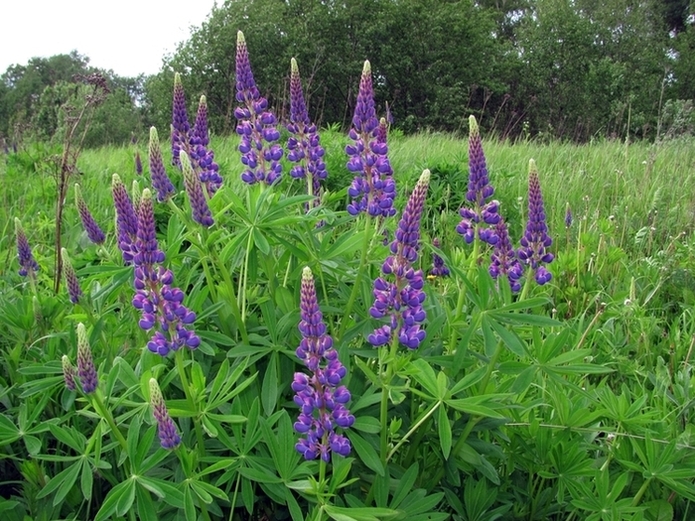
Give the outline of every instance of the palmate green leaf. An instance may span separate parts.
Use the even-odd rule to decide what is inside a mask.
[[[435,399],[439,399],[439,388],[436,375],[430,364],[429,364],[423,359],[417,359],[410,362],[408,369],[408,373]]]
[[[487,315],[486,313],[482,319],[485,324],[486,320],[488,324],[500,338],[504,344],[512,353],[521,358],[525,357],[527,354],[527,350],[523,342],[514,331],[506,328],[501,324]]]
[[[448,459],[452,446],[452,431],[446,408],[444,407],[440,407],[438,413],[438,431],[442,453],[445,459]]]
[[[261,402],[266,416],[271,416],[275,410],[279,391],[281,386],[278,368],[278,352],[273,352],[267,365],[261,388]]]
[[[110,490],[105,499],[101,507],[97,513],[94,521],[105,521],[109,519],[116,513],[118,504],[124,496],[128,496],[130,492],[128,488],[134,486],[134,481],[129,479],[129,480],[120,483]]]
[[[391,501],[390,507],[394,509],[398,508],[400,504],[404,501],[408,494],[412,493],[412,490],[419,473],[419,467],[417,463],[413,463],[403,475],[399,481]]]
[[[87,501],[90,501],[92,496],[93,478],[93,473],[92,468],[89,461],[84,461],[81,471],[80,487],[82,494]]]
[[[381,431],[379,419],[371,416],[358,416],[355,421],[351,428],[359,431],[364,432],[371,434],[377,434]]]
[[[388,508],[372,508],[368,507],[354,508],[339,507],[331,505],[326,505],[322,508],[330,517],[336,521],[378,521],[381,519],[392,519],[399,515],[399,512]]]
[[[497,412],[492,409],[467,398],[457,399],[445,400],[447,405],[459,411],[478,416],[503,419],[505,416]]]
[[[153,500],[148,490],[139,482],[136,488],[136,505],[138,514],[140,520],[151,519],[157,519],[157,514]]]
[[[20,438],[21,436],[17,427],[8,417],[3,414],[0,414],[0,446],[2,446],[13,442]]]
[[[184,488],[184,509],[185,517],[186,521],[197,521],[197,517],[195,504],[193,494],[189,485]]]
[[[367,441],[354,431],[348,431],[348,437],[351,442],[352,446],[362,462],[369,468],[381,476],[383,476],[385,472],[384,468],[374,448]]]

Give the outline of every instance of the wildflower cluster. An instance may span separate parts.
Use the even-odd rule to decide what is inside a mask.
[[[149,380],[150,402],[154,417],[157,423],[158,429],[158,436],[162,447],[166,449],[175,449],[181,443],[181,439],[178,433],[176,426],[170,416],[157,381],[154,377]]]
[[[469,177],[468,190],[466,194],[466,199],[472,206],[460,208],[460,214],[463,219],[456,228],[457,232],[462,235],[466,243],[470,244],[474,241],[477,229],[478,238],[484,242],[494,245],[497,239],[493,227],[501,219],[498,213],[499,203],[495,200],[489,200],[494,193],[494,189],[489,182],[485,157],[483,151],[479,128],[474,116],[470,116],[469,121],[470,130],[469,139]]]
[[[347,388],[338,384],[346,374],[346,370],[339,360],[337,351],[333,347],[332,338],[326,334],[326,328],[318,305],[312,271],[306,266],[302,274],[300,307],[301,317],[299,329],[303,337],[296,351],[297,357],[309,368],[310,375],[299,372],[295,373],[291,387],[296,394],[294,400],[301,410],[298,420],[294,425],[295,430],[303,436],[294,447],[309,461],[320,456],[327,463],[330,459],[330,451],[347,457],[351,449],[350,441],[343,435],[335,432],[335,427],[348,428],[354,423],[355,419],[344,405],[352,398]]]
[[[310,121],[303,95],[301,81],[296,60],[292,57],[291,62],[290,97],[291,102],[290,113],[290,122],[287,127],[291,135],[288,141],[288,161],[298,164],[291,169],[290,174],[293,178],[301,179],[306,178],[308,194],[315,197],[311,206],[317,206],[319,202],[320,181],[326,179],[327,174],[323,158],[325,151],[320,144],[320,138],[315,124]],[[307,204],[307,210],[311,207]]]
[[[105,235],[93,217],[87,205],[82,196],[79,184],[75,184],[75,198],[76,204],[81,221],[90,241],[96,244],[102,244],[105,240]]]
[[[171,271],[161,266],[165,258],[164,254],[158,247],[156,236],[152,197],[149,189],[143,190],[138,215],[138,223],[133,260],[135,266],[134,275],[134,284],[136,292],[132,302],[134,307],[142,311],[142,316],[138,325],[147,332],[155,328],[154,335],[147,345],[150,351],[164,356],[185,346],[195,350],[200,343],[200,338],[185,327],[194,322],[197,315],[183,305],[184,293],[178,288],[172,286],[173,276]],[[185,162],[185,155],[181,157]]]
[[[372,317],[377,318],[389,317],[389,323],[379,327],[368,337],[368,341],[376,347],[389,343],[395,335],[399,343],[411,349],[417,349],[426,336],[420,325],[427,317],[422,305],[425,299],[423,274],[421,270],[412,268],[418,257],[420,234],[420,220],[424,206],[430,178],[430,170],[425,170],[420,177],[408,201],[395,233],[395,239],[390,246],[391,253],[382,266],[382,273],[386,276],[392,276],[395,281],[391,282],[384,277],[378,277],[374,283],[375,302],[369,311]]]
[[[529,185],[528,220],[525,232],[520,241],[521,247],[518,251],[518,256],[521,261],[527,264],[534,273],[535,280],[540,286],[551,280],[552,274],[542,265],[552,262],[554,255],[546,251],[552,244],[552,240],[548,234],[544,206],[538,174],[535,162],[532,158],[529,163]]]
[[[209,138],[207,119],[208,113],[206,97],[201,96],[194,126],[191,127],[188,117],[186,106],[185,95],[181,80],[180,74],[176,72],[174,82],[174,90],[172,116],[172,161],[175,166],[182,168],[181,152],[185,152],[189,156],[192,166],[200,181],[205,185],[207,193],[211,196],[221,187],[223,180],[219,173],[219,166],[214,160],[214,152],[208,148]]]
[[[354,173],[355,177],[347,192],[353,201],[346,208],[352,216],[366,211],[369,215],[387,217],[395,215],[396,210],[393,206],[396,190],[392,169],[387,155],[388,151],[384,130],[380,131],[380,126],[376,115],[370,62],[365,60],[356,105],[349,136],[352,141],[345,149],[349,159],[347,166],[348,170]]]
[[[268,108],[268,102],[266,98],[262,97],[256,85],[251,69],[247,47],[243,33],[239,31],[237,37],[236,60],[236,99],[242,106],[235,108],[235,116],[238,121],[236,131],[241,137],[239,149],[242,155],[241,160],[246,168],[241,177],[244,182],[251,184],[258,182],[264,182],[268,185],[272,185],[280,179],[282,168],[280,162],[283,152],[281,146],[275,143],[280,138],[280,134],[276,128],[276,117]]]
[[[39,266],[32,253],[32,251],[23,228],[19,219],[15,217],[15,226],[16,242],[18,254],[18,258],[20,266],[19,275],[24,276],[28,276],[33,279],[36,273],[39,269]]]

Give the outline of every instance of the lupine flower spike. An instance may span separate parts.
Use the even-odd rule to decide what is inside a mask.
[[[185,152],[181,151],[180,158],[182,166],[185,188],[188,195],[191,206],[193,219],[200,224],[206,227],[212,226],[214,223],[208,204],[203,191],[202,185],[198,177],[193,170],[193,168],[188,156]]]
[[[72,364],[69,359],[68,355],[62,355],[62,367],[64,380],[66,388],[70,391],[75,391],[76,389],[75,376],[77,376],[77,370]]]
[[[373,216],[389,217],[395,215],[396,210],[393,206],[396,190],[393,173],[388,157],[388,146],[383,137],[379,137],[379,122],[376,116],[372,80],[371,66],[369,61],[365,61],[361,78],[356,105],[349,136],[352,141],[345,149],[349,159],[346,167],[356,176],[347,191],[353,201],[346,208],[351,215],[357,215],[364,211]]]
[[[180,73],[175,73],[174,82],[171,134],[172,158],[172,162],[174,166],[181,166],[179,155],[181,150],[186,150],[188,137],[190,130],[190,124],[187,111],[185,96]]]
[[[447,277],[451,274],[448,268],[445,264],[443,259],[437,253],[433,253],[433,264],[428,274],[428,277]],[[440,248],[440,242],[438,238],[434,238],[432,243],[435,248]]]
[[[137,175],[142,175],[143,169],[142,161],[141,158],[139,150],[136,150],[135,157],[135,170]]]
[[[35,273],[39,270],[39,266],[32,254],[32,251],[23,228],[19,219],[15,217],[15,229],[18,258],[20,266],[19,275],[24,276],[29,276],[32,280],[35,276]]]
[[[310,375],[299,372],[295,373],[291,386],[295,393],[294,402],[299,406],[301,411],[293,428],[303,436],[294,447],[305,459],[312,460],[320,456],[326,462],[330,461],[330,451],[347,457],[351,449],[350,441],[343,435],[335,432],[335,427],[348,428],[356,421],[345,405],[352,397],[345,386],[339,386],[340,381],[346,374],[346,370],[339,360],[337,351],[333,347],[333,340],[327,333],[318,304],[312,271],[306,266],[302,275],[300,309],[301,319],[299,325],[302,339],[296,351],[297,357],[309,368]]]
[[[382,266],[383,277],[379,277],[375,280],[373,293],[376,300],[370,310],[371,317],[378,318],[388,317],[388,324],[379,327],[367,338],[374,347],[388,344],[395,336],[399,343],[410,349],[417,349],[426,336],[421,324],[427,316],[422,306],[425,299],[423,275],[422,271],[413,269],[413,264],[417,261],[420,244],[420,222],[430,179],[430,170],[424,170],[411,195],[396,230],[395,239],[390,246],[391,253]],[[392,282],[386,278],[393,278]]]
[[[161,202],[165,201],[175,194],[175,188],[165,170],[162,155],[158,133],[154,126],[150,128],[149,153],[149,164],[152,187],[156,190],[157,196],[157,200]]]
[[[178,433],[176,426],[171,418],[169,414],[157,381],[154,377],[149,380],[150,396],[150,402],[152,409],[158,428],[158,435],[161,446],[165,449],[175,449],[181,443],[181,439]]]
[[[87,205],[82,196],[79,184],[75,184],[75,199],[78,211],[84,230],[85,230],[90,241],[96,244],[102,244],[105,240],[105,235],[104,233],[94,219]]]
[[[221,187],[223,180],[219,173],[219,166],[214,160],[214,152],[208,148],[209,138],[207,119],[208,110],[207,105],[206,98],[203,94],[200,99],[197,115],[194,126],[190,133],[188,141],[191,162],[198,174],[200,181],[205,185],[208,195],[211,196]]]
[[[462,235],[466,243],[470,244],[474,241],[476,233],[481,241],[494,245],[497,240],[494,229],[500,218],[498,211],[499,205],[498,201],[490,199],[494,193],[494,188],[489,183],[487,168],[478,125],[474,116],[469,117],[469,180],[466,198],[470,206],[461,208],[460,214],[463,219],[456,228],[457,232]]]
[[[118,232],[118,245],[126,265],[131,265],[134,253],[134,245],[137,233],[138,221],[134,207],[126,188],[117,174],[113,174],[112,179],[112,192],[116,213],[116,217]]]
[[[85,327],[81,322],[77,327],[77,339],[78,343],[77,356],[77,374],[79,378],[82,389],[85,394],[90,394],[94,392],[98,385],[98,376],[93,361],[91,349],[89,344]]]
[[[521,247],[518,251],[518,256],[520,260],[530,266],[534,273],[537,284],[542,285],[551,280],[552,274],[543,266],[554,260],[554,255],[546,250],[552,245],[552,240],[548,234],[546,218],[537,168],[535,162],[532,158],[529,162],[529,187],[528,220],[525,233],[520,241]]]
[[[567,202],[566,205],[565,220],[565,224],[566,228],[570,228],[572,224],[573,220],[573,218],[569,202]]]
[[[242,155],[241,159],[246,168],[241,177],[244,182],[251,184],[258,182],[264,182],[268,185],[272,185],[280,179],[282,168],[280,161],[284,150],[276,143],[279,139],[280,135],[276,128],[276,117],[268,108],[268,102],[266,98],[262,97],[256,85],[251,69],[247,47],[243,33],[239,31],[237,35],[236,62],[236,99],[242,106],[235,109],[235,116],[238,121],[236,131],[241,137],[239,148]]]
[[[82,292],[78,279],[67,252],[66,248],[61,248],[62,268],[71,303],[75,304],[78,303],[83,293]]]
[[[292,57],[291,62],[290,97],[291,102],[290,115],[290,122],[287,127],[291,135],[288,141],[288,160],[297,164],[290,170],[290,175],[294,178],[300,179],[307,178],[307,193],[315,198],[311,204],[306,206],[307,211],[312,207],[318,206],[320,201],[320,181],[326,179],[327,175],[323,158],[325,151],[320,144],[320,139],[316,125],[312,124],[309,118],[303,95],[301,81],[296,60]]]
[[[493,279],[498,279],[500,275],[505,276],[508,280],[511,290],[515,293],[519,291],[521,287],[519,280],[523,274],[523,267],[520,263],[510,241],[507,226],[505,220],[501,218],[495,226],[495,233],[498,239],[494,247],[491,257],[491,263],[489,268],[489,272]]]
[[[138,325],[145,331],[155,330],[154,335],[147,345],[150,351],[164,356],[185,346],[195,350],[200,343],[199,337],[185,327],[195,321],[196,315],[183,305],[184,293],[178,288],[172,287],[173,273],[161,266],[165,259],[164,253],[159,249],[156,237],[152,196],[148,188],[143,191],[138,218],[138,228],[135,246],[136,253],[133,258],[135,266],[134,277],[135,295],[132,302],[133,306],[143,312]],[[182,154],[182,160],[186,156]]]

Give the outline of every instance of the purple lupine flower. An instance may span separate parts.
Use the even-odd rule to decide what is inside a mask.
[[[500,275],[506,276],[508,280],[512,292],[518,292],[521,287],[519,280],[523,274],[523,267],[519,261],[510,240],[506,223],[502,217],[495,226],[495,233],[499,240],[495,243],[491,258],[491,263],[489,268],[489,272],[493,279],[498,279]]]
[[[83,293],[82,292],[78,279],[67,252],[66,248],[61,248],[62,268],[71,303],[75,304],[78,303]]]
[[[78,342],[77,359],[77,372],[84,394],[92,394],[96,389],[98,385],[98,376],[93,361],[92,354],[84,324],[79,323],[77,327],[77,338]]]
[[[28,276],[33,279],[35,277],[35,273],[39,270],[39,266],[34,257],[26,235],[19,219],[15,217],[15,229],[18,258],[20,266],[19,275],[24,276]]]
[[[205,95],[201,96],[194,126],[189,135],[188,142],[190,153],[190,159],[194,169],[198,174],[200,181],[205,185],[208,195],[211,196],[221,187],[223,180],[219,173],[219,166],[214,160],[214,152],[208,148],[209,140],[209,136],[207,120],[208,110]]]
[[[172,165],[181,167],[179,155],[181,150],[187,151],[187,142],[190,129],[190,124],[187,112],[185,96],[180,73],[175,73],[174,82],[171,134],[172,158]]]
[[[300,372],[295,373],[291,386],[295,393],[294,401],[300,408],[298,419],[293,428],[303,436],[294,447],[309,461],[320,456],[327,463],[330,459],[330,451],[347,457],[351,449],[350,441],[343,435],[335,432],[336,426],[343,429],[351,427],[355,420],[345,405],[351,398],[350,393],[345,386],[338,386],[347,371],[339,360],[337,351],[333,347],[333,340],[326,332],[326,328],[317,300],[313,276],[310,268],[305,267],[302,274],[300,308],[301,319],[299,325],[302,339],[296,351],[297,356],[311,372],[311,376]]]
[[[542,265],[552,262],[554,255],[546,250],[552,245],[552,240],[548,234],[547,224],[537,167],[532,158],[529,162],[529,189],[528,220],[525,233],[520,241],[521,246],[517,253],[520,260],[529,266],[533,270],[536,282],[541,286],[551,280],[552,274]]]
[[[89,240],[96,244],[102,244],[105,240],[105,235],[104,233],[94,219],[87,205],[82,196],[79,184],[75,184],[75,200],[83,227],[87,234]]]
[[[62,355],[62,367],[64,380],[66,388],[70,391],[75,391],[76,389],[75,376],[77,376],[77,370],[72,364],[69,359],[68,355]]]
[[[157,381],[154,377],[149,380],[150,398],[150,402],[155,420],[156,420],[158,428],[158,435],[161,446],[165,449],[175,449],[181,443],[181,439],[178,433],[176,426],[170,416]]]
[[[412,268],[418,257],[420,234],[420,220],[423,210],[430,178],[430,170],[424,170],[411,194],[397,228],[395,240],[389,245],[392,255],[388,257],[382,266],[383,277],[379,277],[375,280],[373,293],[376,300],[370,310],[371,317],[379,319],[388,316],[388,323],[378,328],[368,337],[368,341],[375,347],[387,344],[395,338],[403,345],[410,349],[417,349],[427,334],[420,326],[427,316],[422,305],[425,299],[423,274],[421,270]],[[391,283],[386,277],[396,279]]]
[[[501,219],[498,213],[499,202],[495,200],[489,201],[494,192],[494,188],[489,183],[487,168],[478,125],[474,116],[469,117],[469,177],[468,190],[466,194],[466,199],[472,206],[460,208],[460,214],[463,219],[456,228],[457,232],[463,236],[466,243],[471,244],[475,238],[476,229],[480,240],[494,246],[497,238],[492,228]]]
[[[137,175],[141,175],[143,171],[143,167],[141,158],[139,150],[136,150],[135,157],[135,170]]]
[[[346,208],[351,215],[356,215],[365,210],[369,215],[387,217],[395,215],[396,210],[393,206],[396,190],[393,173],[388,157],[388,144],[379,140],[379,122],[376,116],[370,62],[365,60],[353,118],[349,136],[353,143],[346,146],[345,150],[349,158],[347,168],[356,176],[347,192],[353,201]]]
[[[149,166],[152,186],[156,190],[157,196],[157,200],[161,202],[165,201],[174,195],[176,191],[174,186],[167,174],[164,166],[160,144],[156,128],[153,125],[150,129],[149,151]]]
[[[123,259],[126,265],[132,264],[134,250],[134,243],[137,235],[138,219],[132,202],[125,187],[117,173],[112,175],[112,194],[116,211],[118,234],[118,244],[119,248],[122,252]]]
[[[154,335],[147,345],[151,352],[166,356],[171,350],[176,351],[185,346],[195,350],[200,344],[199,337],[185,327],[195,321],[197,315],[183,305],[184,293],[178,288],[172,287],[173,273],[161,266],[165,259],[164,253],[159,249],[156,237],[152,196],[149,189],[144,189],[140,205],[137,234],[133,259],[135,265],[134,276],[134,286],[137,292],[132,301],[134,307],[143,312],[138,325],[145,331],[155,330]],[[181,156],[185,165],[186,157],[184,152]]]
[[[306,210],[319,205],[320,201],[319,193],[320,189],[320,181],[326,179],[327,174],[323,157],[326,151],[320,144],[320,139],[316,125],[311,123],[307,110],[302,90],[301,80],[296,60],[292,57],[291,62],[290,97],[291,102],[290,115],[290,122],[287,127],[291,135],[288,141],[288,160],[298,164],[291,169],[290,174],[293,178],[307,178],[307,193],[315,198],[311,205],[307,204]]]
[[[200,224],[206,227],[210,227],[214,222],[206,199],[203,190],[202,185],[198,177],[193,170],[189,157],[185,152],[181,151],[180,160],[182,165],[185,189],[188,195],[191,206],[193,219]]]
[[[573,220],[573,218],[569,202],[566,203],[565,224],[566,228],[570,228],[572,224]]]
[[[379,124],[377,128],[376,137],[378,143],[386,143],[388,136],[388,126],[386,118],[381,117]]]
[[[268,185],[272,185],[280,179],[282,168],[280,162],[283,152],[281,146],[275,143],[281,137],[276,128],[276,117],[268,108],[268,102],[266,98],[262,97],[256,85],[250,66],[248,51],[243,33],[239,31],[237,35],[236,62],[236,100],[243,105],[235,109],[235,117],[239,120],[236,129],[241,138],[239,148],[242,155],[241,159],[246,168],[241,177],[244,182],[251,184],[258,182],[264,182]]]
[[[451,274],[448,268],[445,264],[443,258],[433,251],[433,262],[432,267],[429,272],[427,276],[436,277],[447,277]],[[440,248],[440,242],[438,238],[434,238],[432,243],[435,248]]]

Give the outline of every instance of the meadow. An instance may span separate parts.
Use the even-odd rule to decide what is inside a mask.
[[[63,219],[63,280],[55,293],[55,145],[27,144],[1,161],[0,254],[0,509],[7,520],[104,519],[442,520],[547,519],[690,519],[695,513],[695,442],[693,428],[692,353],[695,342],[695,244],[693,240],[695,148],[689,137],[649,143],[599,139],[584,145],[536,140],[509,142],[482,135],[487,180],[472,192],[495,188],[481,199],[469,198],[471,170],[480,174],[480,157],[469,150],[469,139],[447,134],[388,135],[388,156],[396,189],[391,217],[347,211],[354,171],[346,165],[354,139],[335,127],[319,130],[326,172],[318,202],[304,179],[293,179],[287,153],[282,158],[283,174],[272,186],[241,181],[251,167],[240,162],[243,135],[210,140],[223,182],[201,198],[204,180],[185,154],[186,142],[175,151],[163,140],[163,162],[173,190],[158,202],[162,179],[144,144],[83,151],[72,174]],[[460,234],[461,207],[482,207],[494,198],[499,202],[491,212],[504,216],[515,252],[533,220],[547,222],[545,268],[553,277],[538,285],[539,266],[525,266],[517,288],[488,269],[499,248],[479,239],[484,222],[474,223],[471,245]],[[95,245],[83,223],[73,184],[105,236]],[[529,161],[533,159],[542,191],[529,193]],[[124,234],[127,207],[136,214],[131,238]],[[276,142],[286,147],[293,134],[281,127]],[[144,158],[144,172],[136,173],[136,151]]]

